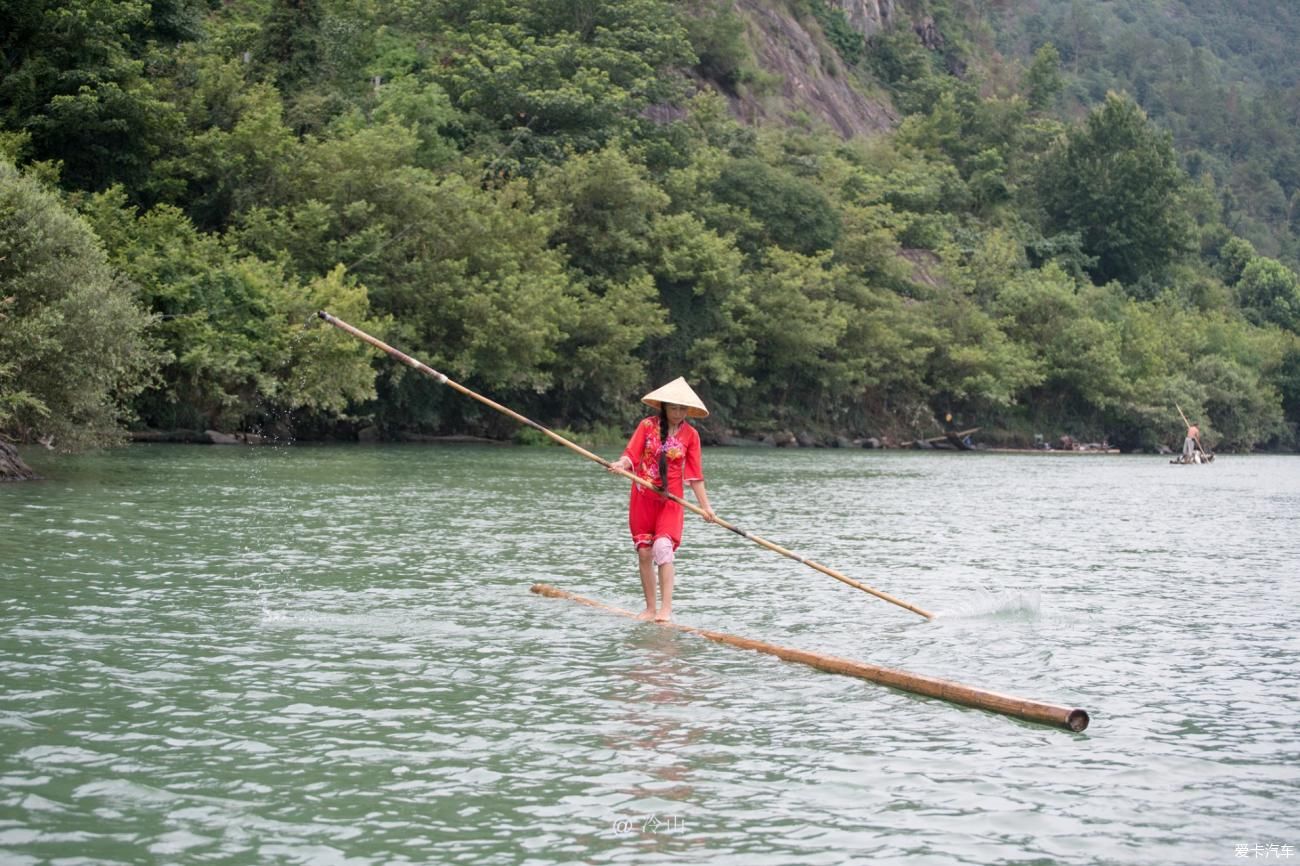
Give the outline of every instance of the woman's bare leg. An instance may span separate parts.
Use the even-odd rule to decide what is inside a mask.
[[[637,548],[639,571],[643,588],[646,606],[645,610],[636,617],[641,620],[652,620],[657,618],[655,571],[651,548],[647,546]]]
[[[671,562],[658,566],[661,602],[657,613],[654,617],[655,621],[662,622],[668,622],[672,620],[672,596],[674,584],[675,572],[674,564]]]

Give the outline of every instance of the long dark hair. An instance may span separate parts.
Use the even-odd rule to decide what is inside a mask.
[[[660,490],[666,490],[668,482],[667,477],[667,454],[666,441],[668,437],[668,418],[666,404],[661,402],[659,414],[660,440],[659,459],[658,463],[660,478]]]

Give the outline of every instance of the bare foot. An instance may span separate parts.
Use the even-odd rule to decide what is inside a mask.
[[[664,607],[659,610],[658,614],[653,617],[656,622],[672,622],[672,611],[671,607]]]
[[[657,620],[656,610],[648,608],[636,616],[636,620],[646,621]]]

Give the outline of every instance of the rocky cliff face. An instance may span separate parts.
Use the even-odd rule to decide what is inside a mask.
[[[868,37],[883,30],[892,23],[895,13],[895,0],[830,0],[830,4],[839,8],[843,11],[849,23],[859,32]]]
[[[761,96],[727,94],[734,112],[748,123],[778,122],[794,123],[797,115],[804,114],[820,119],[846,138],[887,129],[897,123],[897,115],[884,95],[869,96],[867,87],[843,63],[834,48],[828,44],[815,21],[802,22],[780,5],[767,0],[735,0],[735,9],[747,23],[748,38],[758,65],[767,73],[779,76],[778,92]],[[891,24],[896,12],[894,0],[828,0],[837,4],[853,27],[868,37]]]

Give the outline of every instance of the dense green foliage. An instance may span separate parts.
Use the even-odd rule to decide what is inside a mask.
[[[1183,253],[1189,251],[1193,227],[1181,193],[1187,182],[1166,135],[1150,127],[1137,105],[1112,93],[1085,121],[1082,127],[1067,134],[1065,141],[1044,160],[1039,196],[1047,215],[1047,227],[1051,232],[1078,233],[1084,248],[1095,256],[1090,271],[1099,282],[1117,280],[1132,286],[1144,278],[1159,277]]]
[[[638,412],[637,393],[685,374],[714,408],[710,431],[934,434],[937,416],[1017,433],[1057,430],[1142,447],[1179,440],[1178,403],[1221,448],[1294,447],[1300,414],[1300,290],[1278,200],[1292,209],[1300,177],[1285,174],[1297,137],[1270,126],[1278,159],[1238,176],[1221,155],[1155,123],[1122,86],[1090,95],[1075,121],[1050,113],[1080,95],[1089,41],[1032,44],[1032,20],[1057,21],[1048,2],[1007,38],[1026,41],[1024,73],[979,73],[980,22],[940,0],[912,4],[948,31],[943,51],[929,51],[906,26],[861,41],[830,0],[801,7],[860,88],[884,88],[905,117],[893,133],[848,142],[818,129],[749,128],[734,120],[722,96],[692,87],[690,73],[732,95],[763,76],[730,4],[657,0],[354,3],[331,0],[0,3],[0,147],[19,168],[0,166],[0,432],[26,440],[53,434],[62,445],[110,433],[134,411],[137,424],[343,435],[372,424],[387,436],[409,431],[511,435],[514,424],[311,321],[323,307],[542,422],[581,431],[624,424]],[[1251,176],[1270,204],[1236,181]],[[1072,22],[1092,5],[1075,0]]]
[[[1049,43],[1060,56],[1060,107],[1067,113],[1081,112],[1103,100],[1108,90],[1130,94],[1160,128],[1168,130],[1191,176],[1208,178],[1221,201],[1223,223],[1265,252],[1295,267],[1300,263],[1300,141],[1295,133],[1300,117],[1300,64],[1295,63],[1295,46],[1300,43],[1300,4],[1262,0],[1056,0],[1029,5],[982,0],[992,23],[990,45],[1026,59]]]
[[[109,267],[100,244],[85,222],[36,181],[22,176],[8,163],[0,160],[0,427],[26,439],[40,438],[49,444],[76,449],[115,437],[126,411],[127,401],[150,382],[150,368],[156,358],[146,334],[149,317],[133,298],[129,288]]]

